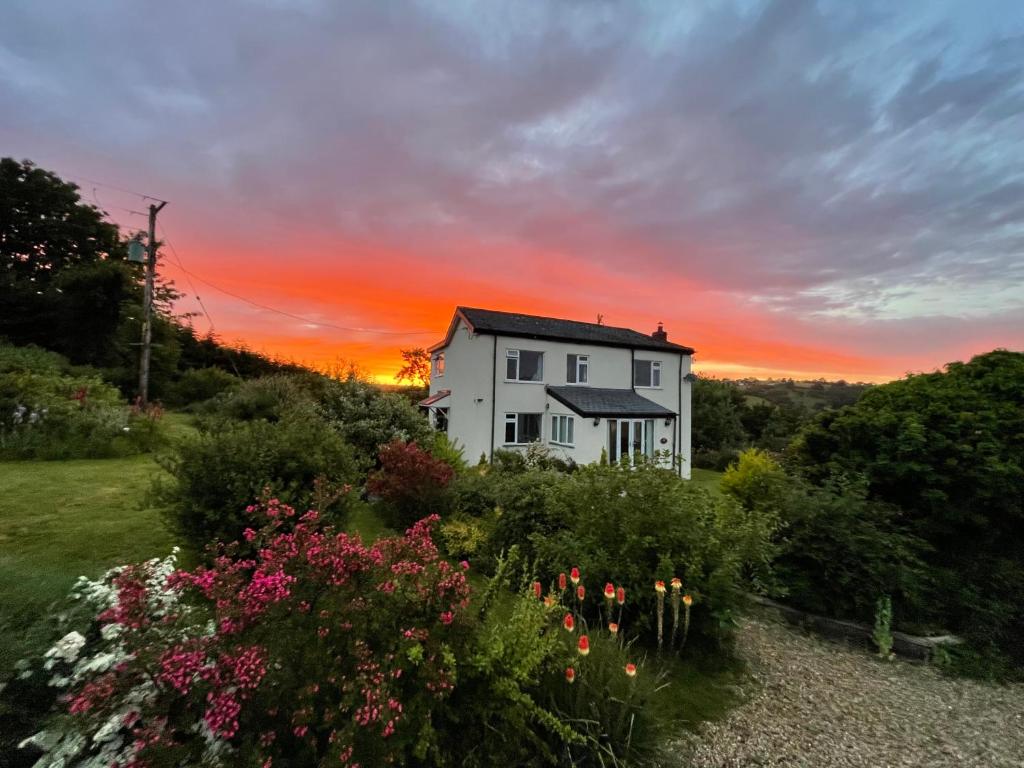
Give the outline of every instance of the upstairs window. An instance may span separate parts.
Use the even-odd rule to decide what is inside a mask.
[[[506,353],[506,380],[524,382],[541,382],[543,378],[543,353],[536,351],[509,349]]]
[[[526,444],[541,440],[541,425],[542,413],[505,413],[505,444],[512,445]]]
[[[661,387],[661,361],[639,360],[634,360],[633,380],[634,386],[638,387],[657,388]]]
[[[586,355],[570,354],[567,357],[567,383],[574,384],[584,384],[588,383],[589,365],[589,357]]]
[[[445,358],[444,353],[438,353],[433,359],[433,372],[435,377],[443,377],[445,372]]]
[[[550,438],[551,443],[569,446],[574,446],[574,417],[566,415],[553,415],[551,423],[552,428]]]

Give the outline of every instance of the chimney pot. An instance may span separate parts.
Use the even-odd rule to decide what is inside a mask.
[[[658,326],[656,331],[651,334],[652,338],[659,341],[667,342],[667,332],[664,330],[663,323],[659,321]]]

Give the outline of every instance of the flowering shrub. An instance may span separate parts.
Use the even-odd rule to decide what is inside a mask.
[[[393,527],[401,527],[409,524],[425,511],[437,512],[442,510],[446,490],[454,475],[451,465],[433,456],[414,442],[407,443],[397,440],[381,447],[379,454],[381,469],[369,476],[366,487],[368,492],[378,496],[384,501],[387,522]]]
[[[255,528],[246,529],[245,538],[259,553],[251,558],[234,556],[240,545],[218,546],[211,566],[190,571],[172,571],[173,561],[124,567],[103,582],[82,587],[100,610],[100,641],[89,657],[75,658],[83,643],[69,635],[52,654],[71,668],[59,681],[68,685],[67,707],[75,726],[49,750],[50,766],[75,754],[122,765],[193,764],[320,764],[351,765],[404,760],[430,750],[435,736],[429,724],[432,707],[449,696],[456,679],[456,663],[450,642],[470,595],[463,569],[440,559],[429,532],[437,518],[421,520],[402,537],[383,539],[368,548],[359,539],[324,525],[315,511],[299,516],[289,507],[272,500],[253,511]]]

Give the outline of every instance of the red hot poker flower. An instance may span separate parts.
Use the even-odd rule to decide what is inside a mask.
[[[578,650],[581,655],[584,656],[588,655],[590,651],[590,647],[589,640],[588,636],[583,635],[579,638],[578,645]]]
[[[542,585],[540,581],[534,581],[532,587],[533,585],[533,591],[537,599],[540,600],[542,596]]]
[[[693,599],[691,595],[687,594],[682,597],[683,603],[688,607],[692,605]]]
[[[635,677],[637,673],[637,666],[633,663],[627,663],[625,667],[625,672],[628,677]]]
[[[560,572],[558,579],[558,585],[560,591],[564,591],[567,587],[567,578],[565,572]]]
[[[682,584],[681,579],[674,577],[671,581],[671,586],[674,591],[680,591]]]
[[[565,678],[567,683],[571,684],[574,682],[576,675],[575,669],[572,667],[568,667],[565,671]]]
[[[579,585],[577,588],[577,598],[579,601],[583,601],[585,596],[585,589],[583,585]]]
[[[626,595],[624,587],[619,586],[616,591],[616,601],[620,606],[624,604]]]
[[[614,585],[610,582],[605,584],[604,591],[604,595],[605,599],[610,600],[614,599],[615,593]]]
[[[655,581],[655,589],[657,593],[662,594],[666,592],[665,582],[661,580]]]
[[[574,586],[578,584],[580,580],[580,572],[578,567],[573,567],[570,572],[570,579]]]
[[[566,614],[563,621],[563,626],[567,632],[574,632],[574,619],[572,614]]]
[[[613,636],[617,635],[619,628],[618,624],[614,622],[610,622],[608,626],[609,631]]]

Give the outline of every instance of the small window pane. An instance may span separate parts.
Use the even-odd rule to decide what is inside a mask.
[[[559,416],[553,416],[552,421],[551,440],[557,442],[558,440],[558,424]]]
[[[577,356],[570,353],[567,357],[567,372],[566,379],[567,383],[577,383]]]
[[[644,423],[645,440],[644,451],[645,455],[649,457],[653,457],[654,451],[654,420],[647,419]]]
[[[518,367],[519,359],[510,357],[507,360],[506,378],[510,380],[514,380],[518,379]]]
[[[656,387],[661,387],[661,366],[660,362],[654,362],[652,365],[651,376],[652,382],[651,386]]]
[[[588,383],[588,374],[589,362],[588,357],[584,356],[579,357],[578,372],[578,383]]]
[[[516,437],[516,432],[517,420],[515,414],[506,415],[505,434],[505,444],[513,444],[517,442]]]
[[[519,426],[518,443],[526,443],[540,440],[541,424],[541,414],[519,414]]]
[[[634,362],[634,385],[637,386],[647,387],[651,386],[651,362],[639,360]]]
[[[609,461],[614,464],[617,460],[618,454],[617,448],[618,446],[617,433],[617,421],[613,419],[608,420],[609,430]]]
[[[569,444],[574,444],[574,417],[567,417],[567,437],[565,442]]]
[[[542,381],[542,365],[543,355],[541,352],[520,350],[519,381]]]

